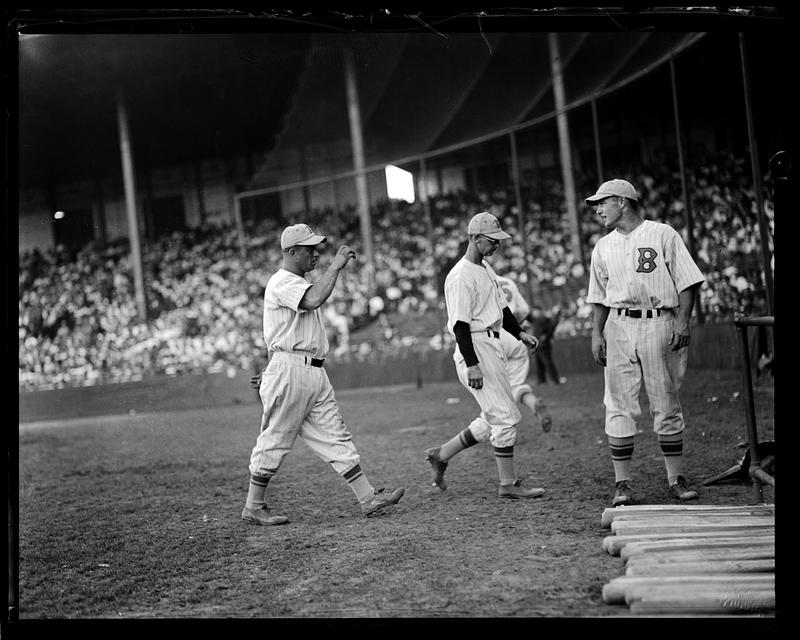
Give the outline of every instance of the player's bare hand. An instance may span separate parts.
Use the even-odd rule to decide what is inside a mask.
[[[467,371],[468,383],[469,387],[477,389],[481,389],[483,386],[483,379],[482,372],[478,364],[471,366],[467,367]]]
[[[675,351],[679,350],[688,346],[690,342],[690,336],[688,328],[685,333],[680,333],[676,330],[672,335],[669,343],[672,347],[672,350]]]
[[[357,257],[355,252],[347,245],[341,245],[338,249],[333,261],[333,266],[339,270],[343,269],[351,259],[355,259]]]
[[[602,366],[606,366],[606,342],[603,336],[592,335],[591,344],[592,354],[596,363]]]
[[[259,372],[258,374],[250,378],[249,386],[253,389],[258,390],[260,389],[261,380],[263,375]]]
[[[521,331],[519,338],[525,344],[528,349],[530,353],[534,353],[539,349],[540,341],[534,335],[530,334],[525,331]]]

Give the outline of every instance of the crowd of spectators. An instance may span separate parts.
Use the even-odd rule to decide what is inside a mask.
[[[96,384],[186,373],[254,371],[264,366],[267,356],[261,333],[263,288],[269,275],[280,266],[279,236],[284,225],[304,221],[328,236],[330,245],[349,244],[364,258],[359,218],[353,206],[337,211],[323,209],[297,214],[281,221],[266,219],[247,225],[244,248],[234,227],[188,229],[142,244],[147,320],[140,320],[127,241],[72,250],[62,248],[21,253],[19,277],[19,384],[21,390]],[[451,349],[451,340],[443,325],[442,282],[451,265],[463,255],[465,222],[479,209],[494,213],[512,237],[491,261],[496,271],[517,281],[524,293],[529,284],[541,307],[559,306],[562,315],[555,337],[587,334],[593,309],[585,301],[590,250],[603,231],[592,209],[579,206],[582,255],[576,255],[560,180],[542,175],[523,188],[524,229],[519,233],[519,212],[512,187],[479,193],[458,192],[431,197],[427,208],[418,202],[382,201],[371,211],[375,268],[372,279],[365,265],[344,270],[324,311],[335,358],[360,360],[378,353],[398,353],[405,349]],[[735,313],[766,313],[757,206],[746,163],[723,155],[707,158],[687,176],[697,261],[707,280],[701,291],[700,304],[707,322],[729,321]],[[670,223],[690,242],[679,171],[660,165],[656,171],[632,166],[614,174],[629,179],[641,192],[644,217]],[[763,200],[771,238],[775,226],[768,175]],[[594,179],[577,182],[578,195],[592,193],[597,186]],[[325,252],[317,269],[325,270],[333,252]]]

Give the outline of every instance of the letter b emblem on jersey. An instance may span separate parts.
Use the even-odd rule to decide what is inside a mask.
[[[658,254],[653,248],[637,248],[639,254],[637,272],[651,273],[657,267],[655,260]]]

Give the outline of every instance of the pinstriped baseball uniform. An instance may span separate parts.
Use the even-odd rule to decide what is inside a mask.
[[[475,398],[481,409],[481,414],[469,426],[477,441],[489,441],[497,448],[513,446],[517,435],[517,425],[521,419],[521,414],[516,404],[506,369],[507,361],[500,339],[489,335],[489,331],[499,332],[502,326],[503,308],[507,306],[505,296],[490,265],[483,260],[481,267],[462,257],[447,275],[444,286],[446,307],[448,314],[447,327],[452,334],[456,321],[466,322],[470,327],[474,349],[485,381],[481,389],[475,389],[469,386],[465,360],[457,345],[453,356],[459,380]]]
[[[281,268],[269,279],[264,296],[263,334],[270,354],[268,365],[263,373],[259,391],[263,406],[260,433],[251,454],[250,473],[256,476],[273,477],[290,450],[297,436],[301,437],[317,456],[329,463],[340,475],[359,464],[359,457],[349,432],[340,414],[331,383],[324,368],[310,365],[311,358],[324,359],[329,347],[320,310],[306,311],[298,306],[308,288],[312,286],[308,280]]]
[[[530,368],[530,353],[525,344],[515,338],[505,330],[501,330],[501,341],[507,360],[507,367],[509,379],[515,399],[518,403],[525,393],[533,393],[532,387],[526,382]],[[521,325],[530,312],[530,307],[520,293],[515,283],[509,278],[498,276],[498,281],[505,295],[509,308]]]
[[[669,342],[673,332],[674,314],[679,305],[679,292],[705,280],[678,233],[667,224],[646,220],[626,235],[615,229],[599,240],[592,253],[587,301],[611,308],[604,329],[606,344],[605,388],[604,401],[606,408],[605,433],[615,437],[632,437],[636,432],[636,420],[641,414],[638,392],[643,379],[648,394],[655,432],[661,436],[682,433],[684,425],[678,394],[686,368],[689,349],[673,351]],[[625,316],[624,309],[649,310],[663,310],[648,318],[645,311],[640,318]]]

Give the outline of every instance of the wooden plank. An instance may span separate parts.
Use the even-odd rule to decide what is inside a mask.
[[[775,585],[766,585],[762,583],[740,584],[733,583],[723,584],[698,583],[690,585],[641,585],[629,587],[625,592],[625,603],[629,605],[637,601],[659,601],[666,600],[691,604],[701,601],[713,600],[719,604],[732,603],[739,605],[747,603],[762,603],[768,608],[774,608],[775,596]]]
[[[700,616],[704,617],[725,614],[737,613],[746,614],[763,613],[767,614],[774,613],[775,609],[774,599],[767,598],[763,602],[755,603],[719,603],[712,599],[708,600],[701,600],[691,603],[683,601],[659,601],[641,600],[630,604],[630,610],[633,615],[642,615],[651,616],[655,615],[683,617],[690,616]]]
[[[630,587],[642,585],[651,586],[659,586],[657,585],[683,587],[689,585],[730,585],[734,584],[745,585],[775,586],[775,573],[739,573],[735,574],[684,575],[632,576],[622,575],[611,580],[603,586],[602,593],[603,600],[610,604],[625,603],[625,593]]]
[[[613,520],[620,515],[646,514],[653,515],[676,515],[683,514],[687,515],[718,514],[732,514],[736,513],[758,515],[765,515],[774,514],[774,504],[764,504],[736,506],[696,505],[686,504],[688,505],[629,505],[604,509],[601,515],[601,525],[608,528]]]
[[[626,523],[613,522],[612,527],[612,532],[621,535],[630,535],[654,533],[690,533],[707,531],[720,532],[742,530],[753,531],[774,531],[775,526],[773,522],[731,524],[719,524],[715,523],[705,524],[700,523],[683,525],[673,524],[660,525],[656,524]]]
[[[766,573],[775,571],[775,559],[761,559],[759,560],[718,560],[712,561],[678,562],[666,564],[634,565],[628,565],[625,570],[625,575],[701,575],[719,573]]]
[[[737,537],[743,540],[763,537],[765,533],[754,533],[746,529],[728,531],[723,533],[711,531],[701,532],[694,532],[690,534],[685,533],[636,534],[638,535],[611,535],[604,538],[602,543],[603,549],[607,551],[610,555],[616,556],[620,554],[621,549],[631,542],[664,541],[672,539],[683,539],[690,538],[694,539],[731,538]],[[766,535],[774,535],[774,530]]]
[[[737,550],[727,549],[711,551],[707,549],[703,549],[691,551],[665,552],[653,552],[629,557],[626,562],[626,566],[645,566],[651,564],[672,564],[680,562],[716,561],[723,560],[762,560],[775,558],[775,547],[759,549],[741,549]]]
[[[680,538],[642,542],[632,542],[626,545],[620,552],[620,557],[625,560],[632,556],[647,553],[666,551],[674,551],[696,549],[706,549],[710,550],[723,549],[770,548],[774,550],[775,542],[774,535],[745,538],[738,537],[734,538],[721,537],[717,538]]]

